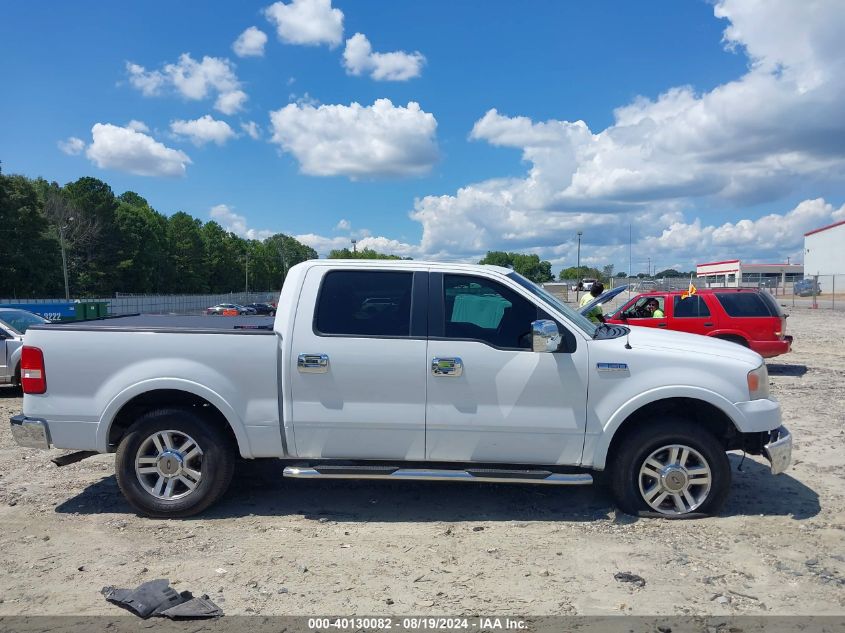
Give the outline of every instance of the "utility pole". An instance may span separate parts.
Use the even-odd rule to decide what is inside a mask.
[[[576,268],[578,277],[581,277],[580,264],[580,246],[582,234],[582,231],[577,231],[577,261]],[[580,278],[576,283],[576,302],[578,302],[581,284]]]
[[[64,232],[69,226],[65,224],[59,223],[58,230],[60,241],[60,245],[62,260],[65,294],[66,300],[69,300],[69,288],[68,275],[64,237]],[[74,217],[70,217],[67,221],[72,221]]]

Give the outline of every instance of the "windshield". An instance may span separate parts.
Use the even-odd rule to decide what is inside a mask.
[[[22,310],[2,310],[0,313],[0,320],[9,327],[19,333],[24,334],[29,326],[39,324],[49,323],[49,321],[35,314]]]
[[[507,276],[539,298],[546,302],[563,315],[571,322],[585,332],[590,338],[594,337],[596,326],[585,317],[575,311],[549,292],[535,284],[516,272],[511,272]]]

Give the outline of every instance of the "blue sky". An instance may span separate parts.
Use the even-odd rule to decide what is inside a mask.
[[[88,174],[106,180],[116,192],[135,190],[166,214],[181,210],[249,237],[286,231],[325,253],[354,239],[381,251],[446,260],[476,260],[488,250],[532,251],[553,262],[556,269],[575,264],[576,232],[582,230],[581,262],[628,270],[628,227],[632,225],[634,273],[644,269],[647,256],[661,269],[735,257],[759,261],[801,260],[803,232],[845,218],[845,83],[844,6],[835,0],[798,3],[789,0],[608,2],[445,2],[285,0],[279,2],[7,3],[0,10],[0,156],[4,171],[66,182]]]

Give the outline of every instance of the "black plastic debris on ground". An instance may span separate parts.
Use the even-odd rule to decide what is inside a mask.
[[[127,610],[144,619],[154,616],[166,617],[175,620],[216,618],[223,615],[223,611],[205,595],[196,598],[188,591],[178,592],[169,585],[169,581],[165,579],[157,579],[143,583],[134,589],[119,588],[111,586],[104,587],[101,591],[107,601]]]
[[[634,574],[630,572],[619,572],[613,575],[617,581],[622,582],[631,583],[639,587],[644,587],[646,583],[645,579],[638,575]]]

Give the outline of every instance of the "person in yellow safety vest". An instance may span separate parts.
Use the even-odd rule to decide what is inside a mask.
[[[591,287],[589,293],[586,293],[581,299],[579,303],[579,307],[583,307],[594,300],[604,292],[604,286],[599,282],[594,282]],[[601,304],[596,304],[585,316],[591,321],[597,323],[604,323],[605,319],[601,308]]]
[[[660,309],[658,300],[655,298],[651,298],[645,303],[646,314],[653,318],[664,318],[664,312]]]

